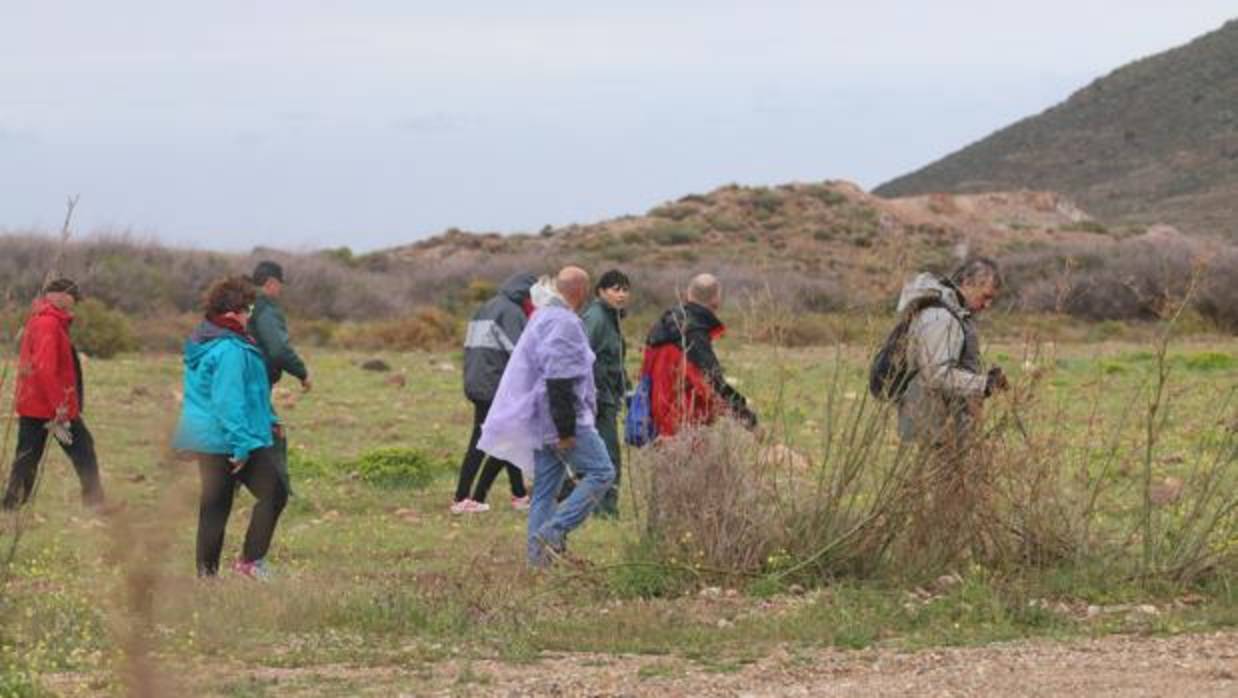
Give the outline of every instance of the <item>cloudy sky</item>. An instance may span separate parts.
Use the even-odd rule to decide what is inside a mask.
[[[406,242],[453,227],[511,232],[642,212],[662,201],[729,183],[762,184],[842,178],[870,188],[1049,106],[1125,62],[1179,45],[1238,16],[1233,0],[1150,1],[1048,0],[1037,2],[870,0],[864,2],[576,1],[257,0],[184,3],[161,0],[0,0],[0,230],[57,229],[67,194],[79,194],[78,231],[124,231],[178,245],[235,250],[266,244],[299,250],[348,244],[359,251]]]

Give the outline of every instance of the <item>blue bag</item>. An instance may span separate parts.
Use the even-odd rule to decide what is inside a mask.
[[[641,376],[633,393],[627,397],[627,412],[625,420],[625,442],[629,445],[635,447],[641,447],[655,440],[657,436],[657,430],[652,418],[651,407],[651,376],[646,374]]]

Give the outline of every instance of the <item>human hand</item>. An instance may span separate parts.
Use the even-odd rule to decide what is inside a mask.
[[[239,472],[246,465],[246,460],[239,460],[235,458],[228,458],[230,473],[235,474]]]
[[[67,446],[72,445],[73,441],[70,425],[68,421],[60,418],[56,418],[47,422],[45,427],[56,440],[63,445]]]
[[[575,436],[571,436],[560,438],[556,446],[557,450],[561,453],[565,453],[571,450],[575,445]]]
[[[991,395],[995,392],[1004,391],[1009,388],[1009,381],[1003,371],[1000,367],[994,366],[988,372],[986,378],[985,393],[986,397]]]

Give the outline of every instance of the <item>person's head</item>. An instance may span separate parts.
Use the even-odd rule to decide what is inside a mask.
[[[256,292],[252,284],[245,277],[234,276],[223,278],[216,281],[209,287],[204,298],[205,313],[209,316],[234,316],[244,324],[252,310],[252,306],[256,298]]]
[[[990,258],[976,257],[966,261],[950,275],[950,279],[959,291],[965,307],[974,314],[988,309],[1004,285],[998,264]]]
[[[716,277],[707,273],[702,273],[692,278],[685,293],[687,301],[705,306],[716,312],[722,305],[722,291],[720,283]]]
[[[590,287],[588,274],[584,269],[574,266],[566,266],[558,273],[555,284],[558,292],[574,311],[578,311],[582,308],[588,299]]]
[[[630,279],[623,273],[615,268],[604,273],[599,279],[594,289],[595,295],[612,308],[619,309],[625,308],[628,300],[630,288]]]
[[[284,278],[282,268],[278,263],[268,260],[263,260],[258,263],[250,277],[254,286],[260,289],[264,295],[273,298],[278,298],[283,290]]]
[[[66,310],[72,309],[76,302],[81,301],[81,293],[77,284],[69,278],[61,277],[47,283],[42,290],[42,296],[49,302],[59,308]]]

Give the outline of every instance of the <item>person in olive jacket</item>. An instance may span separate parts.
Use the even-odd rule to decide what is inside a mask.
[[[595,287],[595,296],[582,317],[591,348],[596,356],[593,371],[597,394],[596,427],[606,446],[615,469],[615,480],[597,509],[598,516],[618,516],[618,495],[621,472],[621,457],[618,424],[619,411],[629,386],[625,370],[626,348],[621,326],[630,291],[630,280],[622,271],[612,269],[601,276]]]

